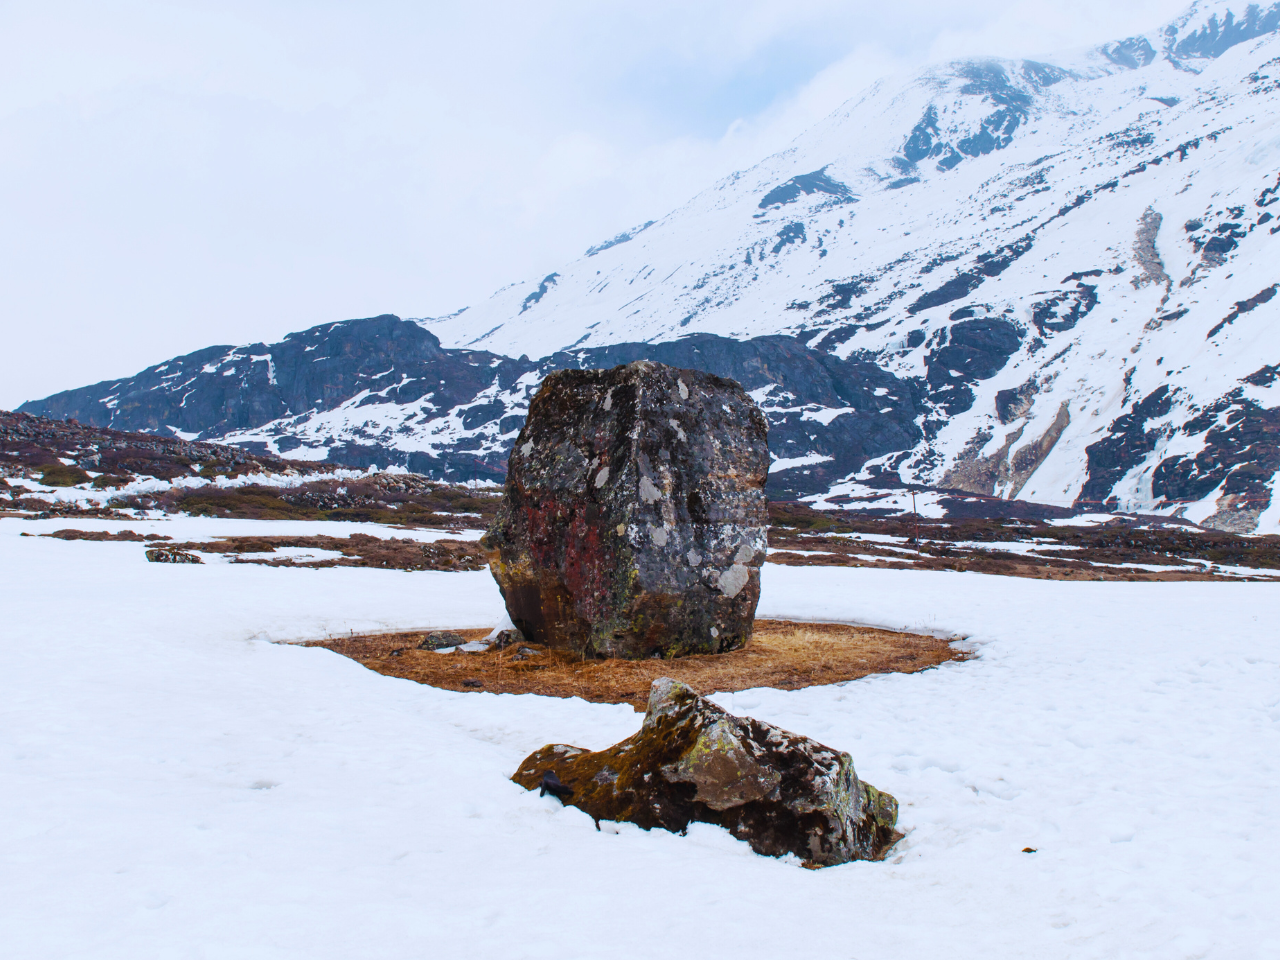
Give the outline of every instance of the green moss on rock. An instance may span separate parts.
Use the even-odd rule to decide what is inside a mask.
[[[562,744],[547,745],[526,758],[512,779],[528,789],[539,789],[550,772],[570,791],[561,800],[586,812],[597,821],[632,822],[647,830],[657,827],[680,833],[694,820],[723,826],[759,853],[772,856],[794,854],[813,867],[881,858],[901,835],[896,832],[897,800],[858,779],[850,755],[757,720],[732,716],[682,683],[664,677],[654,682],[641,731],[607,750],[593,752]]]

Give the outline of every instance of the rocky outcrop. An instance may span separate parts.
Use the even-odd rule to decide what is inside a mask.
[[[159,548],[148,549],[145,554],[147,560],[151,562],[186,564],[203,564],[202,559],[196,554],[175,549],[171,547],[157,547]]]
[[[503,503],[484,542],[512,621],[531,641],[592,655],[631,658],[717,652],[741,647],[750,636],[766,543],[767,512],[763,489],[769,462],[765,417],[735,381],[643,361],[607,370],[560,371],[548,377],[530,405],[530,414],[512,452]]]
[[[647,830],[658,827],[681,833],[694,821],[721,825],[759,853],[771,856],[794,854],[812,866],[828,866],[855,860],[880,859],[901,835],[896,832],[897,800],[858,779],[850,755],[760,721],[733,716],[679,682],[663,677],[653,683],[643,725],[637,734],[605,750],[594,752],[559,744],[545,746],[527,758],[512,779],[528,789],[550,792],[596,819],[634,823]]]
[[[1006,436],[1002,445],[994,454],[984,457],[978,455],[993,436],[990,430],[981,431],[974,436],[941,479],[938,486],[944,489],[961,490],[991,497],[1001,486],[1000,495],[1014,501],[1029,478],[1048,456],[1070,422],[1069,405],[1065,401],[1060,404],[1057,414],[1042,436],[1022,446],[1010,454],[1013,445],[1021,439],[1025,429],[1025,423]]]

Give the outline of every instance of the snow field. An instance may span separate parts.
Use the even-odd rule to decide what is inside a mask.
[[[65,529],[114,532],[130,530],[143,535],[158,534],[171,537],[174,542],[205,542],[224,537],[280,537],[325,536],[345,538],[353,534],[363,534],[386,539],[410,539],[429,543],[441,539],[478,540],[484,531],[423,528],[403,528],[374,523],[305,520],[270,520],[209,518],[178,515],[168,516],[153,511],[151,517],[117,520],[82,517],[57,517],[44,520],[12,519],[0,520],[15,535],[25,532],[34,538],[38,535]]]
[[[504,615],[489,574],[146,564],[139,544],[67,542],[17,537],[45,524],[0,519],[0,684],[0,938],[6,956],[26,958],[772,957],[1259,957],[1278,954],[1279,838],[1273,799],[1280,745],[1280,647],[1272,623],[1280,586],[1226,583],[1063,583],[950,573],[766,566],[760,616],[849,621],[967,636],[979,657],[927,671],[792,692],[756,690],[717,697],[723,705],[850,751],[862,777],[900,798],[905,838],[889,860],[813,871],[758,856],[717,828],[697,826],[685,837],[606,824],[598,834],[587,817],[506,780],[526,753],[549,741],[601,748],[635,731],[641,717],[625,707],[537,697],[452,693],[380,676],[328,651],[265,642],[356,630],[493,625]],[[193,530],[247,522],[187,519]]]

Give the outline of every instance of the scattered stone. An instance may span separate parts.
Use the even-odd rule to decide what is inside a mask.
[[[586,655],[634,658],[717,652],[740,648],[750,637],[766,543],[767,514],[763,489],[769,466],[766,420],[737,382],[708,374],[641,361],[609,370],[562,370],[547,377],[531,404],[529,416],[511,454],[504,499],[482,545],[490,550],[490,566],[513,622],[529,641]]]
[[[563,801],[573,795],[573,790],[564,785],[552,771],[546,771],[539,782],[539,797],[550,793]]]
[[[470,641],[458,645],[455,649],[458,651],[468,653],[483,653],[488,651],[490,646],[487,642],[481,641]]]
[[[110,507],[96,506],[83,506],[74,502],[61,502],[53,503],[35,498],[25,498],[14,502],[14,506],[20,509],[39,511],[25,519],[35,520],[64,519],[76,518],[84,519],[135,520],[139,518],[121,512]]]
[[[524,636],[519,630],[513,629],[501,630],[490,642],[495,648],[500,650],[517,643],[522,643],[526,640]]]
[[[814,867],[881,858],[902,835],[896,831],[897,799],[859,780],[849,755],[760,721],[732,716],[682,683],[663,677],[653,683],[642,730],[611,748],[596,752],[561,744],[547,745],[526,758],[512,779],[527,789],[553,793],[597,820],[632,822],[647,830],[656,827],[683,833],[692,821],[721,825],[764,856],[794,854]]]
[[[203,562],[199,555],[170,548],[159,547],[146,550],[146,559],[152,562],[198,564]]]
[[[433,631],[426,634],[422,641],[418,644],[418,649],[425,650],[436,650],[460,646],[466,642],[460,634],[450,631]]]
[[[462,680],[462,684],[464,687],[475,688],[483,687],[483,681],[478,679],[470,678]]]

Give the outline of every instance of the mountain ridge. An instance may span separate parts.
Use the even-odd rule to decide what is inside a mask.
[[[1280,520],[1272,494],[1280,458],[1274,385],[1280,349],[1269,323],[1280,309],[1273,204],[1280,200],[1279,3],[1267,6],[1200,2],[1163,27],[1056,62],[969,59],[928,69],[899,90],[879,85],[842,107],[783,151],[710,187],[664,218],[623,232],[537,282],[508,285],[488,300],[445,318],[414,322],[387,317],[318,326],[273,345],[207,349],[127,377],[22,405],[25,411],[238,443],[273,453],[362,464],[378,457],[445,478],[499,478],[532,390],[549,370],[646,357],[740,378],[771,419],[771,495],[878,504],[884,487],[945,488],[977,497],[1170,514],[1230,530],[1272,529]]]

